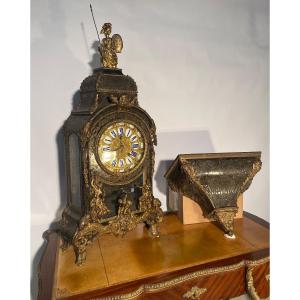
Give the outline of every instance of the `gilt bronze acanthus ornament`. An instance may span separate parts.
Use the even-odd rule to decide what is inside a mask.
[[[94,222],[98,222],[102,217],[108,213],[109,213],[109,210],[104,202],[104,192],[101,187],[102,186],[98,186],[95,182],[96,178],[92,178],[91,181],[92,193],[90,203],[90,212],[91,220]]]
[[[200,300],[200,296],[208,290],[205,288],[200,288],[196,286],[193,286],[191,289],[184,294],[183,294],[182,298],[184,299],[193,300]]]
[[[86,260],[86,248],[98,234],[111,233],[117,236],[123,236],[129,231],[134,229],[140,222],[146,222],[151,228],[153,236],[159,236],[158,225],[162,220],[163,213],[160,207],[161,203],[158,199],[153,197],[150,185],[146,184],[142,187],[143,193],[139,200],[139,211],[132,211],[132,201],[126,193],[123,193],[118,200],[118,212],[116,217],[109,220],[104,220],[104,224],[101,223],[103,216],[100,214],[96,220],[92,218],[93,209],[90,214],[85,214],[80,220],[80,224],[72,242],[76,255],[76,262],[79,266]]]
[[[167,172],[165,176],[167,178],[168,184],[173,191],[178,192],[194,200],[200,205],[205,216],[213,221],[216,221],[229,238],[234,236],[233,220],[237,212],[237,200],[238,196],[248,189],[254,176],[261,168],[261,152],[237,152],[235,153],[221,153],[199,154],[180,154],[174,161]]]
[[[117,59],[116,54],[122,50],[123,44],[121,37],[117,35],[109,36],[111,32],[111,23],[105,23],[101,31],[105,36],[100,47],[103,68],[94,69],[93,74],[84,79],[80,88],[80,100],[65,123],[64,128],[68,193],[68,201],[61,220],[57,225],[57,229],[61,234],[65,247],[71,244],[75,252],[77,265],[82,264],[86,258],[87,247],[99,234],[110,233],[120,237],[136,227],[138,223],[145,222],[148,226],[153,236],[159,236],[158,224],[162,221],[161,201],[154,197],[152,184],[154,165],[154,147],[156,143],[156,128],[154,122],[145,110],[141,108],[138,102],[138,95],[136,83],[129,75],[123,75],[122,70],[117,68]]]

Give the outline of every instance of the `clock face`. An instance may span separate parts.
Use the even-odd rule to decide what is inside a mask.
[[[126,122],[116,122],[106,128],[100,137],[98,147],[98,154],[101,162],[107,170],[117,173],[124,173],[129,172],[135,169],[141,163],[145,153],[145,143],[144,138],[142,134],[137,127],[130,123]]]

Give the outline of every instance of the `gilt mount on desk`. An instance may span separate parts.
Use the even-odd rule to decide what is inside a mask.
[[[238,196],[248,189],[254,176],[261,168],[261,152],[238,152],[234,153],[189,154],[179,154],[168,170],[165,176],[171,189],[184,195],[196,201],[201,207],[206,217],[217,222],[228,236],[234,236],[233,221],[238,209],[237,206],[237,200]]]
[[[109,36],[111,32],[111,23],[105,23],[102,28],[101,33],[105,34],[100,47],[102,67],[94,70],[93,74],[84,79],[80,88],[80,101],[64,124],[65,153],[67,180],[68,201],[56,230],[61,233],[64,243],[64,247],[73,246],[76,257],[76,263],[80,266],[85,260],[89,244],[100,234],[111,233],[117,236],[122,236],[136,227],[138,223],[145,222],[148,226],[153,236],[159,236],[159,230],[158,225],[162,220],[161,202],[153,196],[153,189],[152,184],[155,158],[154,147],[157,143],[155,123],[146,111],[139,106],[137,95],[138,93],[135,81],[129,76],[123,74],[121,69],[117,68],[117,58],[116,53],[122,51],[123,43],[121,37],[117,35]]]

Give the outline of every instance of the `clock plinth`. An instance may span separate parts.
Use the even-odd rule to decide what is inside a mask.
[[[153,236],[159,236],[159,224],[162,220],[161,202],[153,196],[152,182],[154,167],[154,147],[156,143],[156,130],[155,123],[145,110],[140,107],[137,98],[138,93],[135,81],[129,76],[123,74],[120,68],[96,68],[92,74],[83,80],[80,89],[80,100],[65,123],[64,128],[66,167],[68,190],[68,198],[67,205],[62,215],[62,220],[58,223],[56,228],[61,234],[64,240],[64,247],[73,245],[76,256],[76,263],[79,265],[83,263],[87,254],[88,246],[98,234],[111,233],[120,237],[136,227],[138,223],[145,222]]]

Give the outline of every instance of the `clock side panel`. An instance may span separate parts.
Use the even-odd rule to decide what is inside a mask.
[[[82,184],[81,175],[81,165],[80,144],[79,137],[75,133],[71,133],[68,137],[66,141],[67,162],[68,194],[68,204],[72,206],[80,211],[82,210],[82,192],[81,188]]]
[[[86,210],[86,190],[84,184],[84,178],[83,157],[84,153],[82,145],[81,133],[84,126],[90,118],[90,116],[82,115],[71,115],[65,122],[63,127],[64,139],[65,169],[65,173],[67,184],[67,194],[65,200],[67,204],[62,213],[62,219],[53,225],[53,229],[61,233],[63,240],[67,243],[71,243],[80,221]]]

